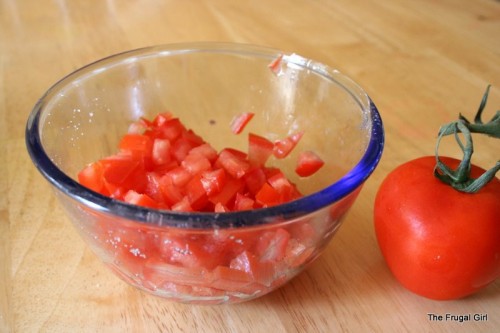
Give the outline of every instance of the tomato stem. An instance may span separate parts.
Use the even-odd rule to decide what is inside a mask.
[[[500,109],[489,122],[485,123],[482,120],[482,113],[486,105],[490,88],[489,84],[480,104],[473,123],[460,114],[458,120],[444,125],[440,129],[438,135],[435,152],[436,158],[436,166],[434,170],[434,175],[439,179],[459,191],[467,193],[476,193],[490,181],[494,178],[496,174],[500,169],[500,160],[496,162],[495,166],[485,172],[479,178],[472,178],[470,174],[471,170],[471,160],[474,149],[473,146],[472,133],[484,134],[496,138],[500,138]],[[452,169],[445,164],[440,160],[438,151],[442,137],[453,134],[463,153],[462,160],[456,169]],[[465,145],[462,141],[459,134],[462,134],[465,141]]]

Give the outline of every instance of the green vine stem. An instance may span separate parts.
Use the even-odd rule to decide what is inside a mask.
[[[479,178],[472,178],[470,174],[471,168],[471,160],[474,149],[473,146],[472,133],[484,134],[496,138],[500,138],[500,109],[489,122],[485,123],[482,120],[482,113],[486,105],[490,88],[490,85],[488,85],[476,115],[472,123],[460,114],[458,120],[447,124],[441,127],[439,131],[435,150],[436,160],[436,166],[434,170],[434,175],[439,179],[459,191],[467,193],[476,193],[497,175],[496,174],[500,169],[500,160],[496,162],[495,166],[485,172]],[[452,169],[441,161],[438,152],[442,137],[453,134],[463,153],[462,160],[456,169]],[[465,145],[461,139],[459,133],[461,133],[465,141]]]

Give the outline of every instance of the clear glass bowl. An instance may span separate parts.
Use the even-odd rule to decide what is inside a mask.
[[[287,282],[318,257],[341,224],[342,219],[382,156],[384,138],[382,123],[376,108],[365,92],[346,76],[327,66],[293,54],[284,54],[276,50],[248,45],[216,43],[195,43],[151,47],[126,52],[97,61],[70,74],[51,87],[35,106],[27,121],[26,138],[27,147],[34,164],[53,187],[55,193],[76,228],[98,257],[126,282],[154,295],[182,302],[208,304],[240,302],[262,296]],[[267,208],[227,213],[187,213],[150,209],[132,205],[103,196],[79,185],[76,174],[86,165],[116,152],[120,137],[127,132],[128,126],[140,117],[152,118],[168,109],[218,150],[228,146],[246,150],[248,137],[231,133],[229,125],[234,116],[242,112],[252,112],[256,115],[245,130],[275,140],[299,131],[305,132],[297,148],[285,159],[271,159],[270,164],[282,169],[306,196],[292,202]],[[325,161],[324,167],[312,177],[300,178],[294,172],[298,151],[313,150]],[[270,69],[269,64],[282,55],[279,65]]]

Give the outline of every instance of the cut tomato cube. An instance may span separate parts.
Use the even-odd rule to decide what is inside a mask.
[[[193,148],[189,151],[188,156],[194,155],[195,156],[205,157],[206,158],[212,163],[216,160],[218,156],[217,152],[211,145],[207,143],[204,143],[200,145]]]
[[[190,204],[190,201],[188,197],[186,196],[179,201],[175,203],[171,206],[172,211],[177,211],[190,212],[194,211]]]
[[[226,206],[219,202],[218,201],[215,205],[214,210],[215,213],[221,213],[228,212],[229,210]]]
[[[235,116],[232,120],[230,125],[231,129],[231,130],[234,134],[238,134],[242,132],[245,127],[253,117],[254,113],[249,112],[245,112]]]
[[[282,203],[280,193],[274,188],[266,182],[255,196],[256,202],[263,206],[264,207],[269,207],[277,205]]]
[[[140,156],[150,157],[152,154],[153,141],[150,137],[146,135],[136,134],[125,134],[119,144],[119,148],[123,151],[129,151]]]
[[[130,190],[125,194],[124,199],[124,201],[131,204],[147,207],[152,208],[158,208],[158,206],[157,202],[147,195],[145,194],[140,194],[132,190]]]
[[[190,205],[192,209],[196,211],[200,211],[204,210],[204,208],[208,201],[208,197],[206,192],[201,181],[201,175],[198,174],[189,181],[186,186],[186,194],[189,200]]]
[[[88,165],[82,170],[78,174],[78,181],[84,186],[90,189],[99,193],[103,191],[104,183],[103,179],[104,169],[103,164],[99,161]]]
[[[211,164],[209,160],[205,157],[198,155],[189,153],[183,161],[182,159],[181,165],[184,169],[188,171],[191,175],[195,175],[207,170],[211,169]]]
[[[221,165],[232,177],[236,178],[240,178],[244,176],[246,172],[250,169],[250,165],[246,159],[246,154],[240,152],[233,149],[224,149],[219,153],[219,157],[215,163],[217,165]]]
[[[260,262],[258,257],[250,252],[245,250],[233,259],[230,263],[230,268],[238,270],[245,272],[250,275],[253,280],[261,284],[266,286],[270,286],[274,278],[275,271],[273,263],[267,262]]]
[[[280,170],[267,179],[267,182],[276,190],[277,190],[280,195],[280,202],[287,202],[299,198],[301,195],[296,188],[285,176]]]
[[[169,120],[173,118],[173,115],[169,112],[164,112],[159,114],[153,119],[152,124],[152,125],[156,127],[160,127],[164,126],[167,122]]]
[[[259,290],[259,286],[255,284],[252,278],[249,274],[245,272],[240,270],[234,269],[224,266],[217,266],[211,273],[209,279],[210,279],[209,286],[217,289],[235,292],[239,292],[248,294],[252,294],[258,290]]]
[[[151,124],[152,125],[150,121],[144,118],[140,118],[140,119],[135,122],[134,122],[129,126],[128,131],[127,133],[132,134],[144,134],[146,130],[150,128]]]
[[[273,153],[274,144],[269,140],[261,136],[251,133],[249,133],[248,139],[249,143],[249,147],[248,158],[251,166],[256,167],[264,166],[269,158]]]
[[[213,170],[202,172],[200,181],[208,196],[212,196],[220,192],[225,185],[226,175],[224,169],[217,169]]]
[[[265,172],[262,168],[254,168],[245,174],[244,178],[245,184],[250,193],[255,197],[266,181],[267,178]]]
[[[189,181],[191,178],[191,174],[184,168],[180,166],[172,169],[165,173],[164,178],[168,178],[170,179],[172,184],[181,188],[185,186]]]
[[[235,198],[236,194],[244,189],[244,182],[240,179],[230,177],[226,177],[225,185],[219,192],[214,195],[209,195],[209,201],[216,205],[218,202],[227,207],[232,207],[233,203],[235,203],[231,201]]]
[[[259,261],[264,262],[268,261],[272,262],[276,262],[284,258],[286,251],[287,245],[290,238],[290,235],[285,229],[279,228],[275,231],[267,231],[261,234],[257,242],[255,249],[255,254],[259,257]]]
[[[165,139],[158,139],[158,138],[154,140],[152,150],[152,160],[155,165],[161,165],[170,162],[171,158],[170,152],[171,146],[171,144],[169,140]]]
[[[298,175],[302,177],[306,177],[310,176],[315,173],[324,165],[324,161],[315,153],[311,151],[305,151],[300,153],[297,163],[295,171]]]
[[[269,69],[276,75],[280,75],[282,70],[282,64],[283,54],[280,54],[268,64]]]
[[[185,138],[178,138],[172,145],[171,152],[172,150],[172,155],[175,159],[177,161],[180,163],[185,159],[191,149],[195,147],[195,146],[192,142]]]
[[[159,184],[159,188],[164,199],[166,204],[171,206],[179,202],[183,199],[183,194],[179,187],[175,185],[171,177],[167,176],[160,177]]]
[[[167,283],[172,283],[180,285],[202,285],[206,283],[204,275],[208,274],[206,270],[200,267],[190,267],[175,265],[156,258],[152,258],[147,260],[144,266],[144,271],[145,279],[157,287],[165,287]]]
[[[169,141],[173,142],[178,138],[180,137],[182,133],[186,131],[186,129],[183,124],[182,124],[178,118],[171,118],[162,123],[158,128],[161,133],[161,137],[164,138],[168,139]]]
[[[276,140],[274,144],[273,153],[276,158],[280,159],[284,158],[290,154],[290,153],[293,149],[298,143],[302,137],[304,132],[302,131],[292,134],[285,138],[280,140]]]
[[[249,197],[239,193],[237,193],[235,199],[234,207],[233,210],[238,211],[246,210],[250,210],[254,208],[255,200],[254,200]]]

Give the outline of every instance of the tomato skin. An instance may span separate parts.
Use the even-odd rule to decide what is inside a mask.
[[[431,299],[441,300],[458,299],[479,291],[495,280],[500,277],[500,181],[496,177],[476,194],[466,194],[458,191],[438,180],[433,174],[435,163],[435,156],[426,156],[403,164],[391,172],[382,183],[375,200],[374,220],[377,239],[382,253],[390,269],[403,286],[415,293]],[[441,160],[454,169],[460,161],[442,156]],[[474,165],[471,170],[471,176],[475,178],[485,171]]]

